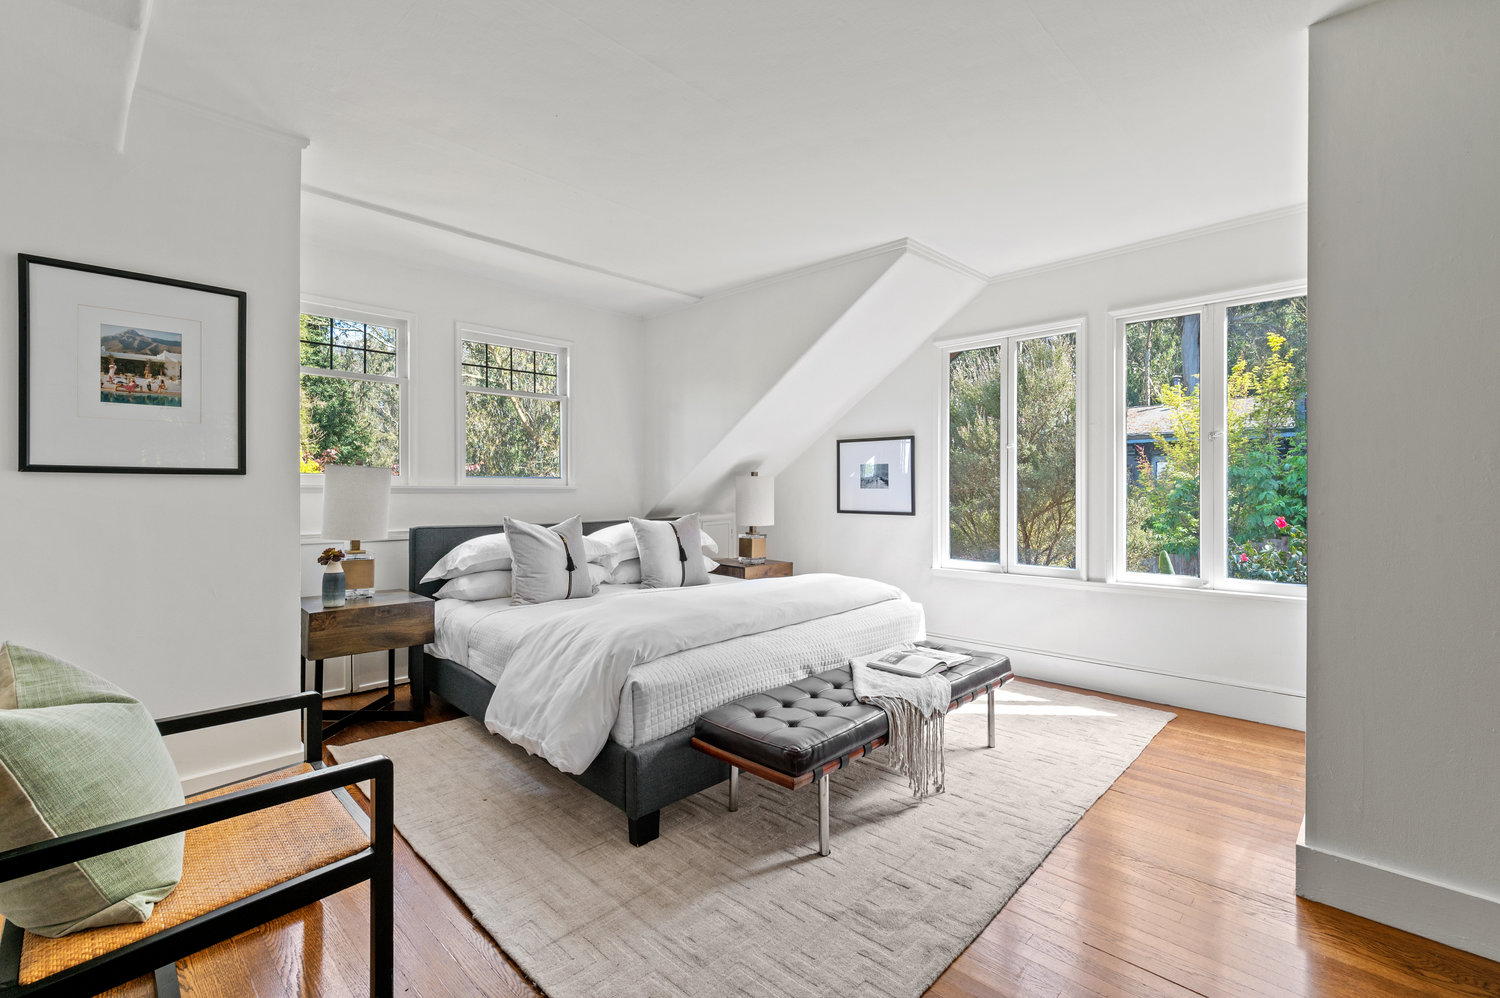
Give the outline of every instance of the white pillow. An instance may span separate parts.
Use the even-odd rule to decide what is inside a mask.
[[[596,592],[599,585],[611,582],[610,574],[602,565],[594,564],[588,566],[590,578]]]
[[[504,524],[511,543],[513,582],[512,603],[518,605],[588,597],[594,595],[597,585],[592,581],[586,556],[580,517],[575,516],[549,528],[506,517]]]
[[[628,560],[621,562],[600,581],[610,584],[639,584],[642,579],[640,558],[633,558]],[[715,569],[719,567],[719,563],[705,555],[704,559],[705,571],[711,575]],[[602,569],[602,566],[591,566],[591,572],[596,568]]]
[[[669,522],[630,518],[640,552],[643,588],[669,588],[704,585],[709,581],[702,550],[702,538],[698,515],[694,513]]]
[[[502,533],[494,533],[473,538],[457,546],[436,563],[421,579],[422,583],[443,579],[449,579],[478,572],[512,569],[512,554],[509,539]]]
[[[621,562],[639,557],[635,535],[629,521],[596,530],[585,538],[589,562],[603,565],[609,572],[616,568]]]
[[[495,570],[473,573],[448,580],[436,593],[436,597],[471,601],[501,598],[511,596],[513,591],[512,570]]]
[[[590,562],[603,565],[612,571],[625,561],[639,559],[639,551],[633,528],[627,521],[594,531],[585,537]],[[715,539],[700,527],[702,546],[706,555],[717,554],[720,549]]]
[[[641,582],[641,560],[637,557],[619,563],[613,570],[609,571],[607,581],[611,584],[635,584]]]

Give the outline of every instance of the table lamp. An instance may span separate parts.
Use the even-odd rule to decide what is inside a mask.
[[[759,476],[757,471],[750,474],[737,477],[735,488],[737,521],[747,526],[747,530],[738,536],[739,562],[743,564],[763,564],[766,560],[766,536],[757,532],[756,526],[774,525],[774,479]]]
[[[388,532],[388,510],[392,475],[391,468],[341,465],[325,465],[324,470],[324,495],[321,534],[326,539],[350,539],[343,565],[350,599],[373,597],[375,591],[373,555],[361,548],[361,538],[385,540]]]

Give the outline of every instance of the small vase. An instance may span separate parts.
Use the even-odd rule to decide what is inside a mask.
[[[330,608],[344,606],[346,601],[346,584],[345,575],[339,562],[331,562],[326,566],[322,586],[322,600],[324,608]]]

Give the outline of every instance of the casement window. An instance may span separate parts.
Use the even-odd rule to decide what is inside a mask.
[[[947,440],[939,566],[1081,578],[1082,476],[1079,407],[1079,345],[1082,322],[1078,321],[940,343],[947,359],[943,407]]]
[[[544,341],[508,332],[461,324],[458,328],[458,424],[461,437],[459,481],[564,486],[569,485],[568,422],[568,344],[555,341]]]
[[[1116,343],[1121,392],[1117,455],[1116,578],[1126,581],[1286,593],[1307,581],[1307,301],[1304,287],[1297,286],[1116,314]]]
[[[325,463],[391,466],[399,476],[405,467],[405,421],[408,381],[408,319],[352,307],[334,307],[305,301],[300,319],[300,469],[304,476],[319,476]]]

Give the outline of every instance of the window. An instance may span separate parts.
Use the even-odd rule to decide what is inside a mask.
[[[524,480],[568,485],[566,444],[567,434],[567,346],[536,341],[509,333],[459,326],[460,428],[464,438],[460,474],[460,480]]]
[[[1027,574],[1080,575],[1080,510],[1077,375],[1079,322],[1066,325],[1000,334],[944,346],[947,357],[946,555],[941,562],[951,567],[988,567]]]
[[[1306,296],[1298,288],[1212,300],[1197,305],[1117,316],[1123,349],[1123,446],[1121,450],[1120,575],[1139,581],[1277,591],[1283,584],[1307,584],[1307,453]]]
[[[378,314],[306,303],[300,319],[300,467],[303,474],[316,475],[329,463],[391,466],[398,476],[403,466],[407,320]]]

